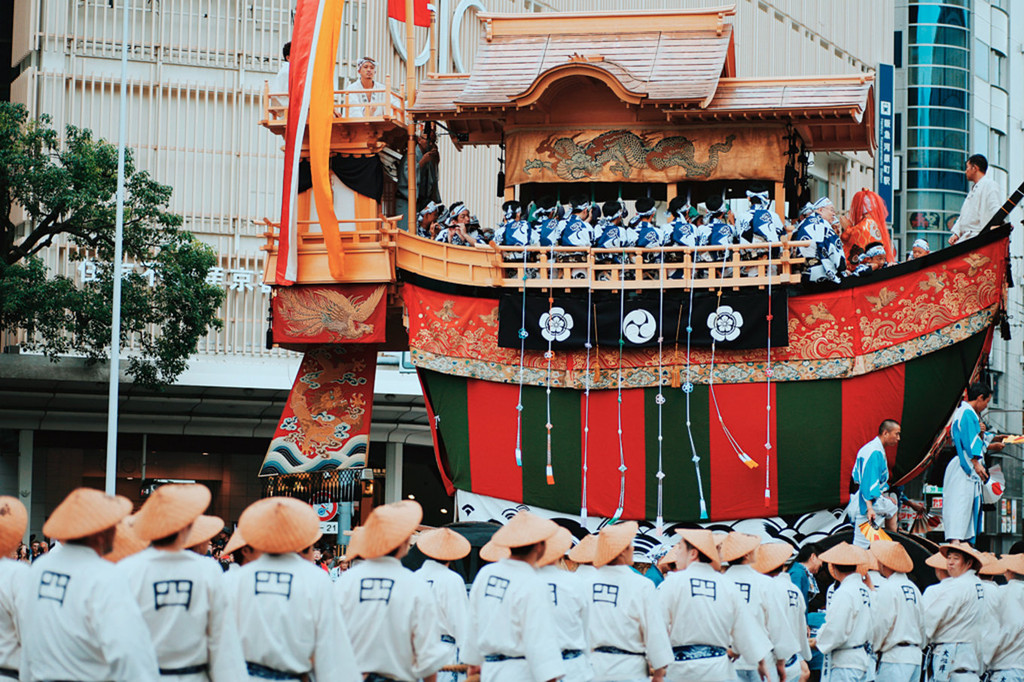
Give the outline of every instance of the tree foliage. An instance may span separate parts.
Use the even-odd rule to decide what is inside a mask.
[[[110,340],[117,180],[117,147],[94,137],[91,131],[68,126],[62,146],[48,116],[32,119],[21,105],[0,102],[0,330],[26,329],[32,347],[54,360],[65,354],[84,355],[91,363],[107,359]],[[223,297],[223,289],[206,283],[207,272],[218,263],[214,252],[181,228],[183,218],[167,210],[173,188],[154,181],[145,171],[136,170],[130,151],[126,151],[123,251],[127,265],[122,280],[121,346],[134,341],[126,369],[135,382],[152,387],[170,384],[183,372],[201,337],[222,325],[215,312]],[[94,278],[78,283],[71,277],[50,274],[39,255],[59,236],[72,246],[71,259],[88,263]],[[27,217],[24,225],[14,225],[11,210],[20,205]]]

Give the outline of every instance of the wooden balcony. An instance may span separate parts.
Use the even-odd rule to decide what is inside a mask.
[[[375,219],[359,219],[339,220],[339,233],[343,250],[343,264],[344,278],[340,280],[331,274],[330,257],[319,222],[306,220],[298,221],[299,229],[297,247],[297,284],[394,282],[395,264],[395,245],[394,236],[397,231],[398,217]],[[264,274],[264,282],[273,283],[277,266],[280,225],[265,218],[261,223],[267,227],[264,236],[268,242],[260,249],[267,252]]]
[[[380,90],[361,91],[357,93],[342,90],[334,92],[331,147],[332,153],[355,154],[365,155],[378,153],[386,146],[396,146],[406,139],[406,127],[409,121],[405,97],[391,90],[391,80],[389,75]],[[265,83],[262,98],[263,117],[259,124],[276,134],[284,138],[287,124],[288,110],[288,93],[270,93],[269,83]],[[355,95],[369,94],[372,100],[369,104],[355,101]],[[308,128],[303,137],[303,153],[308,155]]]

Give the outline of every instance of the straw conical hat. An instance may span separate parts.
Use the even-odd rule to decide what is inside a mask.
[[[760,546],[761,542],[760,538],[754,535],[733,531],[726,536],[720,547],[720,555],[723,562],[733,562],[747,555],[755,550]]]
[[[867,553],[867,564],[863,567],[865,575],[867,571],[873,571],[878,572],[880,569],[879,563],[876,557],[869,550]]]
[[[870,562],[869,556],[866,550],[846,542],[841,542],[818,556],[823,562],[835,565],[860,566],[863,565],[867,566]]]
[[[223,550],[223,554],[230,554],[248,545],[247,541],[245,540],[240,531],[236,528]]]
[[[509,548],[494,544],[493,539],[483,546],[479,553],[481,559],[488,562],[497,562],[509,558],[511,553]]]
[[[150,541],[166,537],[177,533],[195,521],[206,509],[210,505],[211,494],[208,488],[201,484],[166,484],[154,490],[136,515],[135,532],[142,539]]]
[[[312,545],[320,535],[318,516],[311,506],[299,500],[288,497],[272,497],[256,501],[244,510],[239,520],[238,528],[251,547],[259,551],[274,554],[281,554],[300,551]]]
[[[631,546],[638,531],[638,524],[634,521],[629,521],[606,526],[599,532],[593,565],[599,568],[608,564]]]
[[[542,518],[528,511],[523,510],[519,512],[493,535],[491,541],[498,545],[510,548],[523,547],[547,540],[558,530],[559,526],[550,520]]]
[[[424,533],[418,538],[416,545],[423,554],[438,561],[455,561],[468,555],[471,550],[471,544],[465,537],[449,528],[438,528]]]
[[[149,541],[138,536],[137,527],[139,513],[125,517],[117,524],[113,546],[112,550],[102,558],[114,563],[140,552],[149,546]]]
[[[1006,566],[1003,560],[997,558],[994,554],[986,552],[985,555],[986,561],[978,571],[978,575],[989,576],[997,576],[1002,575],[1007,571]]]
[[[207,515],[200,515],[194,522],[186,542],[187,546],[191,547],[201,544],[210,540],[224,529],[224,523],[223,519],[217,516]]]
[[[678,546],[674,546],[658,560],[656,565],[659,571],[663,573],[667,570],[670,565],[674,565],[676,561]]]
[[[341,559],[351,561],[358,558],[361,558],[358,552],[358,543],[362,533],[362,527],[360,526],[351,530],[343,531],[343,534],[350,538],[346,548],[346,552],[342,555]]]
[[[721,566],[720,562],[718,549],[712,531],[704,529],[677,529],[676,531],[686,543],[693,547],[711,561],[711,564],[715,570],[719,570]],[[677,547],[677,552],[682,550]]]
[[[906,550],[900,543],[893,541],[875,541],[870,544],[870,554],[881,564],[894,571],[901,573],[908,573],[913,570],[913,562]]]
[[[355,542],[359,556],[365,559],[374,559],[388,554],[397,548],[413,534],[422,520],[423,513],[420,504],[413,500],[404,500],[381,506],[374,509],[363,526],[363,530]]]
[[[1024,576],[1024,554],[1012,554],[1010,555],[1004,555],[1000,561],[1005,569],[1018,575]]]
[[[594,534],[588,534],[579,540],[573,548],[568,552],[568,558],[578,564],[589,565],[593,564],[595,554],[597,546],[598,535]]]
[[[968,556],[973,559],[975,563],[974,567],[977,569],[984,565],[984,560],[982,554],[969,544],[961,541],[952,541],[939,547],[939,552],[946,558],[949,550],[956,550]]]
[[[759,572],[765,574],[772,572],[785,564],[794,555],[794,550],[792,546],[786,542],[770,542],[761,544],[758,548],[754,568]]]
[[[947,569],[947,563],[944,555],[940,552],[936,552],[928,557],[925,562],[926,565],[935,569],[946,571]]]
[[[18,499],[11,496],[0,496],[0,558],[4,558],[17,549],[23,538],[28,525],[28,516],[26,506]]]
[[[132,502],[123,496],[109,496],[98,490],[83,487],[73,490],[58,506],[44,525],[43,532],[45,536],[63,542],[87,537],[116,526],[119,521],[132,511]]]
[[[546,540],[545,551],[537,563],[538,567],[547,566],[554,563],[565,556],[566,552],[572,547],[572,535],[568,528],[560,527],[550,539]]]

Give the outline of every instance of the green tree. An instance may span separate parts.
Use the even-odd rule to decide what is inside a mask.
[[[83,355],[92,363],[107,359],[110,341],[117,176],[117,147],[94,137],[90,130],[68,126],[63,147],[47,116],[32,120],[22,105],[0,102],[0,330],[26,329],[31,347],[55,361],[65,354]],[[121,347],[133,340],[136,350],[127,359],[127,373],[139,384],[151,387],[168,386],[183,372],[201,337],[222,324],[215,314],[224,294],[223,288],[205,283],[208,271],[218,263],[215,253],[182,228],[182,217],[167,210],[173,188],[157,183],[144,171],[137,170],[130,152],[126,152],[123,250],[127,264],[122,282]],[[59,235],[73,246],[71,258],[89,266],[91,280],[77,284],[73,278],[50,274],[39,256]],[[20,206],[28,217],[23,227],[13,224],[11,217],[13,207]]]

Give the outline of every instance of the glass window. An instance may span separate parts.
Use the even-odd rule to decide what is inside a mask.
[[[958,213],[965,198],[965,192],[919,190],[907,192],[907,200],[908,206],[913,206],[917,210],[951,213]]]
[[[908,106],[932,106],[947,107],[955,109],[966,109],[967,101],[967,91],[948,88],[928,87],[917,86],[908,88]]]
[[[958,151],[922,149],[912,149],[907,151],[907,162],[909,168],[927,168],[959,170],[963,168],[966,160],[966,152]]]
[[[968,145],[967,132],[934,128],[909,128],[907,132],[907,148],[942,148],[956,150],[966,150]]]
[[[967,130],[967,115],[965,111],[960,110],[920,107],[908,107],[908,126],[921,127],[931,127],[950,128]]]
[[[962,171],[937,170],[907,170],[907,186],[911,189],[940,189],[953,191],[966,192],[966,180]]]
[[[1005,134],[992,128],[989,132],[989,154],[988,160],[991,165],[1006,168],[1007,143]]]
[[[919,25],[910,25],[909,30],[909,42],[913,45],[933,45],[952,46],[964,48],[968,48],[968,34],[964,29],[956,27]]]
[[[949,68],[926,65],[911,67],[909,71],[909,85],[925,85],[960,88],[966,90],[968,86],[968,73],[967,69]]]
[[[1006,88],[1006,56],[995,50],[991,50],[991,56],[990,83],[1005,90]]]
[[[940,24],[967,28],[968,17],[967,10],[962,8],[956,8],[943,5],[919,5],[909,7],[909,24]]]
[[[914,65],[924,65],[929,64],[941,66],[949,66],[963,68],[969,68],[969,51],[965,49],[939,46],[911,46],[909,50],[909,64]]]

